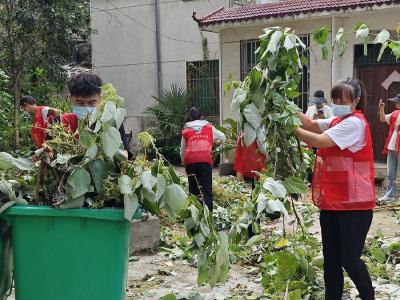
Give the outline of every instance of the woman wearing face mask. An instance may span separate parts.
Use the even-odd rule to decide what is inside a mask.
[[[387,155],[387,168],[388,186],[386,191],[384,195],[378,200],[378,204],[382,205],[394,203],[396,200],[396,184],[395,184],[398,166],[398,158],[400,150],[399,148],[400,144],[400,135],[398,134],[400,122],[400,93],[395,97],[387,100],[390,101],[395,102],[395,106],[396,110],[389,114],[385,114],[385,105],[381,98],[379,103],[380,117],[380,122],[386,122],[389,126],[389,131],[384,148],[383,153]]]
[[[301,113],[300,117],[303,125],[295,131],[296,135],[305,142],[319,148],[315,161],[312,194],[313,201],[320,210],[320,220],[324,259],[325,298],[331,300],[341,300],[344,280],[343,269],[347,272],[357,288],[361,299],[366,300],[374,299],[374,289],[364,261],[360,258],[365,244],[365,240],[372,221],[375,204],[374,173],[374,166],[372,142],[369,126],[361,110],[361,106],[365,105],[366,97],[365,91],[358,80],[347,79],[336,84],[331,91],[333,118],[322,120],[311,120]]]

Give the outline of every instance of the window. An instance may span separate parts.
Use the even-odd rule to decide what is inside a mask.
[[[254,53],[259,46],[259,40],[251,40],[247,41],[241,41],[241,80],[244,80],[245,77],[258,62],[257,54]],[[295,101],[298,106],[305,112],[306,112],[308,106],[310,83],[309,64],[304,66],[303,67],[302,76],[301,81],[298,88],[300,95]],[[305,45],[309,47],[309,35],[304,35],[299,37]],[[308,49],[305,55],[309,62],[310,54]]]
[[[219,66],[219,60],[209,60],[207,61],[200,61],[188,62],[186,63],[187,77],[187,89],[191,94],[192,105],[198,107],[204,116],[219,116]]]

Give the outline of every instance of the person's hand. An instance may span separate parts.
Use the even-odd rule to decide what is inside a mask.
[[[385,105],[385,104],[381,98],[379,102],[379,107],[380,109],[384,109]]]

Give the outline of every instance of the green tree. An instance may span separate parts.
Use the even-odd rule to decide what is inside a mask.
[[[40,69],[44,70],[44,76],[50,84],[61,86],[65,81],[65,71],[62,66],[69,63],[77,41],[88,38],[91,32],[88,25],[90,19],[89,0],[3,0],[0,5],[0,62],[0,68],[5,72],[9,79],[9,89],[13,99],[13,124],[15,131],[14,142],[17,149],[19,145],[20,99],[24,80],[34,80],[34,77],[28,75],[36,72]]]

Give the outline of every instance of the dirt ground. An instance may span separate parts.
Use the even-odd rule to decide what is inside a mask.
[[[211,289],[209,286],[198,287],[196,283],[197,272],[195,267],[183,260],[172,260],[163,252],[158,252],[154,253],[143,253],[130,258],[129,266],[127,288],[127,300],[145,299],[150,300],[155,300],[169,293],[175,293],[182,297],[187,297],[193,294],[198,293],[207,300],[238,299],[255,299],[262,294],[261,278],[258,273],[258,269],[254,267],[244,267],[236,265],[232,266],[228,282]],[[395,212],[389,209],[377,209],[374,215],[374,220],[369,235],[372,236],[381,230],[387,236],[394,237],[400,235],[400,224]],[[373,282],[378,295],[376,299],[387,300],[396,300],[400,299],[400,286],[390,284]],[[317,219],[309,232],[320,238],[320,231]],[[350,299],[356,299],[357,292],[353,286],[351,293]],[[381,194],[382,190],[378,189],[377,194]],[[13,295],[8,299],[15,300]]]

